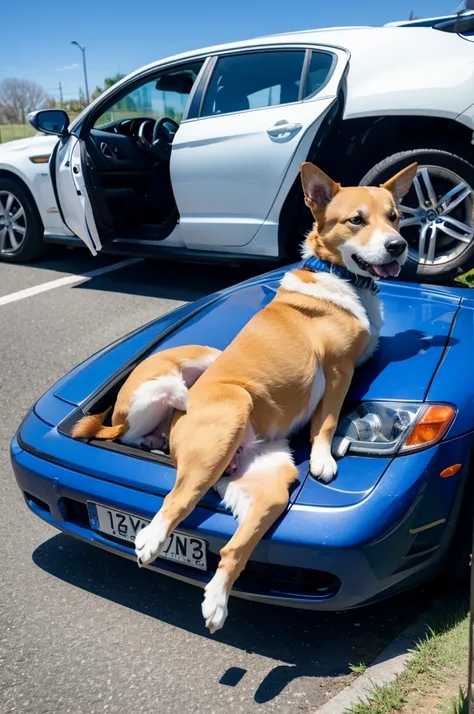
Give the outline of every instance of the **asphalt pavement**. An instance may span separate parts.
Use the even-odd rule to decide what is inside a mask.
[[[55,250],[47,260],[30,266],[0,265],[0,297],[13,296],[14,300],[0,306],[0,476],[1,480],[0,673],[0,714],[80,714],[142,712],[161,714],[283,712],[313,712],[353,679],[350,665],[369,664],[409,622],[426,607],[430,594],[420,590],[365,609],[342,613],[320,613],[260,605],[231,598],[229,617],[223,630],[213,636],[207,633],[200,612],[202,590],[167,578],[62,535],[29,513],[15,483],[9,460],[9,442],[23,416],[35,400],[62,375],[92,353],[131,330],[177,306],[249,276],[249,270],[144,260],[83,282],[69,283],[24,297],[13,294],[74,275],[82,275],[122,260],[105,256],[93,258],[80,251]]]

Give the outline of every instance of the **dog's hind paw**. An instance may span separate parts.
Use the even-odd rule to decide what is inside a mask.
[[[150,524],[138,532],[135,539],[135,552],[137,557],[139,568],[153,561],[159,556],[168,536],[167,532],[169,524],[158,512]]]
[[[310,470],[313,477],[325,483],[329,483],[336,476],[337,470],[337,464],[331,454],[330,446],[315,443],[312,447],[310,461]]]
[[[223,573],[218,570],[214,576],[205,588],[205,596],[202,605],[202,612],[206,626],[211,634],[222,628],[227,617],[228,611],[227,605],[229,594],[227,590],[225,577]]]
[[[163,436],[158,436],[154,434],[149,435],[144,437],[140,440],[140,445],[141,447],[151,451],[161,451],[165,445],[166,442]]]

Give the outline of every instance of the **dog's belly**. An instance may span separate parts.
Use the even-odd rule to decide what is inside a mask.
[[[304,426],[309,422],[321,399],[324,393],[326,383],[324,373],[321,367],[318,367],[315,373],[306,405],[304,406],[297,402],[286,408],[282,408],[282,413],[273,420],[270,420],[269,427],[259,430],[259,436],[270,440],[274,440],[288,437]]]

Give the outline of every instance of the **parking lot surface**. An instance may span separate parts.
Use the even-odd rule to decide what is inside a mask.
[[[100,712],[156,712],[161,714],[263,712],[313,712],[352,679],[350,664],[369,663],[426,605],[430,595],[419,591],[358,611],[328,614],[270,607],[231,598],[229,618],[223,630],[213,637],[205,629],[200,610],[201,590],[164,577],[62,535],[29,513],[15,483],[9,461],[9,442],[22,417],[37,398],[62,375],[92,353],[131,330],[178,305],[250,276],[250,270],[141,260],[93,277],[48,287],[53,280],[86,275],[122,260],[105,256],[95,259],[80,251],[55,250],[46,261],[30,266],[0,265],[0,465],[2,517],[0,600],[0,713],[89,714]],[[25,298],[17,293],[26,289],[34,289]],[[47,286],[45,291],[34,293],[37,285]],[[3,305],[4,296],[15,296]]]

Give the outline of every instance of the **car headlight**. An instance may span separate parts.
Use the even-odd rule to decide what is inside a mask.
[[[453,421],[456,411],[451,405],[441,404],[426,404],[410,402],[371,402],[362,403],[342,417],[337,428],[333,451],[341,457],[346,453],[362,453],[367,455],[382,456],[415,451],[433,445],[441,439]]]

